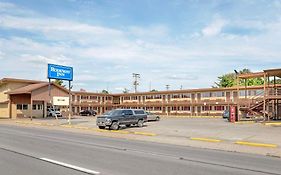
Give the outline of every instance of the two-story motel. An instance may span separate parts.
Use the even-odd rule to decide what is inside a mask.
[[[77,115],[81,110],[90,109],[95,110],[100,114],[112,109],[119,108],[138,108],[164,115],[177,115],[200,116],[221,116],[223,112],[231,106],[237,107],[240,115],[239,119],[246,117],[259,115],[267,119],[281,119],[281,85],[275,83],[275,77],[281,78],[281,69],[272,69],[256,73],[239,75],[238,78],[246,80],[255,77],[261,77],[265,80],[264,85],[258,86],[239,86],[227,88],[213,88],[195,89],[177,90],[150,92],[146,92],[115,94],[109,94],[75,91],[71,92],[72,112]],[[0,118],[7,118],[28,117],[32,116],[37,117],[46,117],[46,111],[48,106],[50,106],[51,98],[57,96],[68,97],[68,90],[55,84],[50,85],[46,82],[8,78],[3,78],[0,82]],[[269,82],[269,77],[274,77],[274,84]]]

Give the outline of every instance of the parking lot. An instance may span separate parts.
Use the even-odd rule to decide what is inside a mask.
[[[61,118],[57,120],[53,118],[39,119],[35,119],[32,121],[24,119],[22,120],[16,120],[17,124],[25,124],[25,126],[39,125],[45,127],[63,128],[63,129],[67,130],[97,134],[106,136],[110,136],[147,141],[190,146],[223,150],[232,151],[254,153],[268,155],[281,156],[281,139],[280,135],[281,131],[281,126],[269,126],[259,123],[230,123],[221,118],[189,118],[161,117],[160,121],[147,122],[144,127],[140,128],[135,126],[127,128],[128,127],[121,127],[119,131],[100,130],[96,125],[96,117],[87,117],[75,116],[71,121],[71,125],[68,124],[67,118]],[[256,145],[239,145],[237,142],[256,143]],[[260,146],[259,144],[265,144]]]

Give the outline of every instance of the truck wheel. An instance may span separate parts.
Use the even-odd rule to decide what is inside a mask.
[[[118,122],[113,122],[110,127],[110,129],[114,130],[118,130],[119,129],[119,125]]]
[[[105,129],[105,126],[98,126],[100,130],[101,129]]]
[[[144,124],[143,120],[139,120],[137,124],[138,127],[143,127],[143,122]]]
[[[132,125],[128,124],[127,123],[126,127],[130,127]]]

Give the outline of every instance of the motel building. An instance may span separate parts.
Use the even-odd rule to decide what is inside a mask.
[[[55,84],[51,84],[50,87],[48,82],[30,80],[26,80],[10,78],[4,78],[0,80],[0,118],[9,118],[13,119],[33,116],[31,117],[47,117],[47,107],[51,106],[52,100],[60,97],[64,99],[69,96],[68,90],[62,87]]]
[[[71,98],[72,114],[77,115],[83,110],[89,109],[97,111],[98,115],[112,109],[121,108],[143,109],[150,112],[162,115],[166,115],[177,116],[181,115],[186,116],[222,116],[223,112],[233,106],[236,110],[236,120],[253,120],[258,117],[264,120],[281,120],[281,84],[276,84],[276,79],[281,77],[281,69],[270,69],[264,71],[246,74],[237,75],[237,81],[245,82],[245,85],[226,88],[214,88],[192,89],[163,91],[151,92],[143,92],[120,94],[108,94],[88,92],[76,91],[71,91]],[[69,97],[68,90],[55,84],[51,84],[49,93],[49,82],[7,78],[3,78],[0,82],[0,118],[9,118],[13,119],[25,117],[47,117],[47,107],[55,103],[54,99],[64,98]],[[265,84],[258,86],[247,86],[248,79],[258,77],[263,78]],[[68,106],[58,104],[58,108],[62,110],[62,115],[67,116],[63,112],[67,110]]]

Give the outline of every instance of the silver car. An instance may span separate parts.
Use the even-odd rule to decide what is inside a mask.
[[[152,113],[150,112],[146,112],[147,116],[147,121],[159,121],[160,120],[160,116]]]

